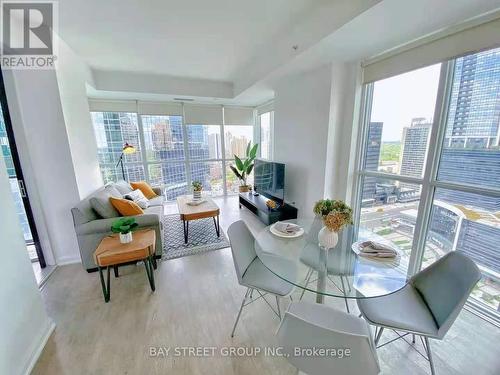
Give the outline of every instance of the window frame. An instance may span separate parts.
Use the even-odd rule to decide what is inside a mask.
[[[352,203],[355,225],[354,236],[358,237],[361,215],[363,186],[365,177],[373,177],[389,179],[397,181],[421,184],[422,188],[414,231],[411,252],[408,269],[409,278],[421,269],[432,211],[435,191],[439,188],[478,194],[496,197],[500,197],[500,189],[438,180],[438,172],[441,159],[449,112],[456,59],[452,59],[441,63],[438,87],[427,157],[424,166],[422,178],[405,176],[393,173],[365,170],[364,166],[368,139],[368,127],[370,122],[373,99],[374,83],[364,84],[362,88],[359,123],[357,134],[355,169],[355,175],[352,188],[354,193],[352,197]],[[496,320],[495,313],[485,307],[478,301],[469,298],[468,305],[476,312],[490,320]]]

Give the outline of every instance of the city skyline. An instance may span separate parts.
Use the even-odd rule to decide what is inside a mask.
[[[217,125],[183,125],[182,116],[157,116],[141,115],[147,172],[151,183],[165,186],[167,199],[171,200],[190,191],[189,181],[201,181],[205,190],[217,195],[223,194],[223,173],[226,173],[226,186],[228,191],[236,192],[239,184],[228,167],[235,155],[244,156],[248,142],[252,141],[253,130],[247,126],[224,126],[224,136],[226,152],[226,172],[223,166],[221,127]],[[137,153],[127,156],[124,165],[128,179],[145,179],[145,174],[140,147],[141,140],[136,113],[93,113],[94,126],[98,145],[98,152],[101,169],[105,182],[122,178],[113,164],[120,156],[123,143],[127,142],[137,147]],[[186,143],[189,160],[189,170],[186,170],[186,161],[184,133],[187,137]]]

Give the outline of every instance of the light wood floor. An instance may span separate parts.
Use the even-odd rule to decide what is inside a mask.
[[[143,265],[124,267],[118,279],[112,278],[111,303],[104,304],[97,273],[89,274],[79,265],[70,265],[57,268],[42,290],[43,297],[49,314],[57,324],[56,330],[48,342],[34,370],[34,374],[254,374],[296,374],[297,370],[281,358],[263,356],[235,358],[220,357],[150,357],[150,347],[208,346],[220,348],[234,346],[251,348],[277,345],[274,334],[279,321],[262,301],[248,306],[244,311],[234,339],[229,336],[245,290],[237,284],[230,248],[199,255],[161,262],[155,274],[157,290],[151,294]],[[463,311],[443,342],[431,341],[438,374],[500,374],[500,330],[469,312]],[[396,342],[378,350],[383,374],[429,374],[428,363],[404,342]],[[238,210],[236,199],[218,200],[222,212],[221,225],[225,232],[230,223],[242,217],[254,231],[263,226],[246,210]],[[330,298],[328,304],[343,309],[343,302]],[[168,206],[165,212],[175,212],[175,206]],[[314,296],[306,294],[305,298],[312,301]],[[392,337],[389,333],[381,339]]]

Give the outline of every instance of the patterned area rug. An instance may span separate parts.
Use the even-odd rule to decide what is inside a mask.
[[[189,235],[187,244],[184,243],[183,224],[177,213],[172,215],[165,215],[163,218],[164,238],[163,245],[163,260],[173,259],[220,249],[225,248],[230,246],[229,242],[222,228],[220,230],[220,237],[217,237],[213,219],[209,218],[191,221],[189,223]]]

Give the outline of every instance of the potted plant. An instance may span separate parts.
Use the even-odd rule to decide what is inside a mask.
[[[230,167],[233,172],[240,181],[239,192],[250,192],[250,187],[247,183],[247,179],[253,169],[258,147],[258,144],[256,144],[252,147],[250,141],[246,148],[246,152],[245,157],[242,161],[237,155],[234,155],[235,159],[235,165],[230,165]]]
[[[324,225],[318,234],[318,242],[323,248],[328,249],[335,247],[338,241],[338,233],[345,225],[352,224],[352,210],[344,201],[340,200],[323,199],[317,202],[316,203],[313,210],[315,214],[319,216],[322,220]]]
[[[196,200],[200,200],[201,198],[201,194],[203,187],[201,182],[197,181],[193,181],[192,183],[193,193],[193,199]]]
[[[119,233],[120,242],[124,244],[132,242],[133,238],[132,236],[132,232],[138,225],[133,217],[124,217],[117,220],[112,223],[111,231],[114,233]]]

